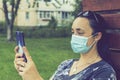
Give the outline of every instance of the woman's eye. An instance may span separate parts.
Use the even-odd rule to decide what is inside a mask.
[[[77,34],[82,35],[84,34],[84,31],[82,30],[77,30]]]
[[[80,35],[84,35],[84,33],[77,33]]]
[[[80,34],[84,34],[82,33],[77,33]]]

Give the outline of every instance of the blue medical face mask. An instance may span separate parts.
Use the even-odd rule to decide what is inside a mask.
[[[73,52],[81,54],[87,53],[95,43],[95,41],[89,46],[87,46],[88,39],[93,36],[87,37],[75,35],[72,35],[71,44],[71,45]]]

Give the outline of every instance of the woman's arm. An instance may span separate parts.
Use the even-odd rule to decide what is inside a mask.
[[[24,52],[27,59],[27,62],[24,62],[24,57],[23,59],[22,54],[19,54],[18,51],[18,47],[15,48],[15,54],[16,52],[14,63],[15,67],[19,74],[23,79],[24,80],[43,80],[43,78],[42,78],[37,70],[37,69],[30,55],[29,54],[29,53],[26,47],[23,47]]]

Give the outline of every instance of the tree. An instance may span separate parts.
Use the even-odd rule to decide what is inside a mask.
[[[57,24],[57,20],[52,16],[50,21],[49,22],[48,27],[50,27],[54,32],[56,30]]]
[[[8,41],[12,41],[13,39],[13,32],[15,17],[17,16],[18,8],[19,10],[19,5],[21,0],[2,0],[3,5],[3,9],[6,21],[7,29],[7,39]],[[33,3],[31,3],[28,1],[29,6],[27,7],[29,8],[33,8],[40,5],[38,5],[38,0],[34,0]],[[51,0],[46,0],[44,1],[48,2]],[[11,7],[11,9],[10,10],[7,8]]]
[[[7,39],[8,41],[12,41],[13,39],[13,30],[15,18],[16,17],[19,6],[21,0],[2,0],[3,4],[3,9],[5,16],[7,28]],[[8,8],[10,5],[11,7],[11,8],[9,11]],[[9,4],[8,5],[8,3],[9,3]]]
[[[76,2],[75,6],[74,4],[75,10],[73,13],[74,16],[78,16],[77,15],[81,10],[82,12],[82,0],[75,0],[75,4]]]

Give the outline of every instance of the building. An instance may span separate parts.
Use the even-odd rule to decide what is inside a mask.
[[[72,15],[72,13],[74,10],[73,4],[74,6],[74,3],[75,5],[74,0],[49,0],[49,2],[45,2],[44,0],[21,0],[21,1],[18,12],[15,22],[15,25],[20,26],[32,26],[30,27],[37,26],[44,26],[48,24],[51,19],[51,17],[53,17],[57,20],[58,24],[58,26],[69,25],[69,23],[71,23],[74,18]],[[3,13],[0,8],[0,15],[2,15],[2,18],[1,16],[0,21],[5,20],[4,17]],[[2,2],[0,2],[1,6],[0,4],[0,7],[2,7]]]
[[[2,8],[3,4],[2,6],[2,0],[0,0],[0,22],[3,22],[5,20],[4,15]]]

